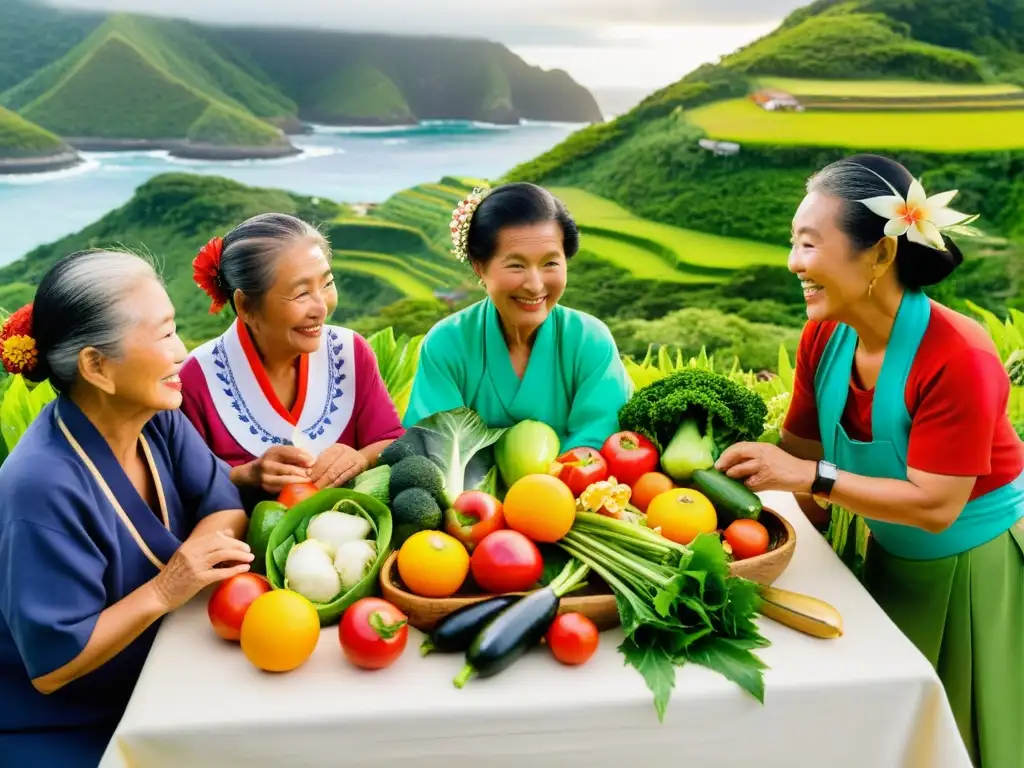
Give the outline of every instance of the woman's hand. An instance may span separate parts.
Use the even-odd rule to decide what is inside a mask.
[[[248,571],[254,557],[248,544],[233,537],[228,529],[211,533],[190,536],[178,549],[165,567],[153,580],[153,586],[161,602],[170,611],[176,610],[208,585]]]
[[[369,461],[364,455],[354,448],[339,443],[335,443],[324,451],[318,458],[310,473],[308,481],[314,483],[318,488],[337,487],[343,485],[353,478],[369,468]]]
[[[288,484],[310,482],[310,472],[315,462],[310,454],[294,446],[273,446],[253,462],[238,468],[240,477],[233,477],[237,484],[246,484],[261,487],[270,493],[280,493]]]
[[[724,451],[714,467],[736,480],[742,480],[747,487],[754,492],[767,491],[786,491],[794,493],[809,493],[816,474],[816,462],[795,457],[773,444],[754,442],[736,443]]]

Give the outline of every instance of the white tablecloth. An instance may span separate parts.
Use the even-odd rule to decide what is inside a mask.
[[[600,649],[587,665],[574,668],[559,665],[544,648],[537,648],[502,674],[455,690],[451,681],[463,663],[461,655],[418,655],[421,633],[412,630],[405,654],[388,670],[366,673],[349,666],[342,656],[335,627],[324,629],[314,656],[300,669],[284,675],[263,674],[250,665],[237,646],[220,641],[207,623],[204,594],[164,621],[131,702],[100,768],[218,768],[266,766],[414,766],[418,768],[586,766],[652,765],[670,759],[675,765],[862,768],[971,768],[940,683],[927,662],[878,608],[786,494],[764,494],[765,501],[791,521],[799,534],[795,558],[776,586],[815,595],[835,605],[845,620],[845,636],[835,640],[815,640],[762,617],[761,628],[774,645],[759,652],[768,666],[764,707],[729,681],[695,665],[679,670],[664,724],[658,722],[649,691],[637,671],[624,666],[616,648],[622,636],[619,630],[602,633]]]

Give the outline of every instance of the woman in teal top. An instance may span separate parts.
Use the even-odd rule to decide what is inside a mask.
[[[453,251],[459,260],[468,260],[487,291],[487,298],[439,322],[425,337],[404,424],[406,428],[433,414],[463,406],[474,409],[491,428],[507,427],[528,419],[546,422],[558,435],[563,449],[585,446],[599,448],[618,428],[617,412],[630,396],[630,382],[611,334],[601,320],[558,304],[566,286],[567,261],[579,250],[579,231],[563,203],[545,190],[532,184],[517,183],[500,186],[487,194],[476,191],[454,211],[452,223]]]
[[[815,500],[833,505],[830,533],[835,548],[847,557],[862,536],[846,534],[851,527],[869,533],[862,578],[874,598],[938,671],[974,765],[986,768],[1020,768],[1024,763],[1024,504],[1024,451],[1006,413],[1010,384],[992,340],[977,323],[927,298],[921,287],[939,283],[962,262],[961,253],[946,234],[967,218],[947,207],[955,192],[929,197],[903,166],[886,158],[862,155],[831,165],[814,178],[793,222],[794,244],[789,268],[802,279],[809,318],[798,352],[792,399],[780,446],[741,443],[724,452],[717,466],[755,490],[793,491],[812,519],[822,512]]]

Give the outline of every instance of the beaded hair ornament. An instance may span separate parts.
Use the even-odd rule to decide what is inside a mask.
[[[476,210],[489,193],[490,189],[477,187],[453,210],[450,226],[453,247],[451,252],[459,261],[464,262],[468,259],[468,234],[472,218]]]

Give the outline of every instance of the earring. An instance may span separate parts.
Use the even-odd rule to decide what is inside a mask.
[[[873,277],[869,283],[867,295],[869,299],[872,297],[873,290],[877,281],[878,277]]]

